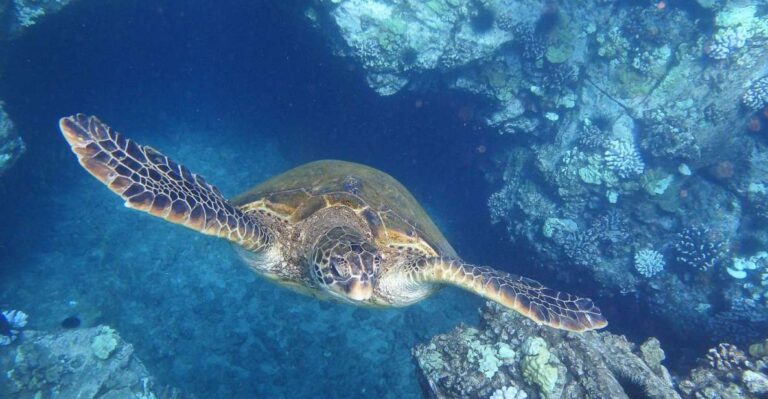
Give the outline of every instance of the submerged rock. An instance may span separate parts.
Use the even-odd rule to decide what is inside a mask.
[[[492,221],[505,224],[510,240],[527,244],[566,280],[583,277],[585,271],[608,292],[624,295],[634,293],[653,308],[683,340],[707,332],[712,343],[731,338],[734,323],[754,334],[764,330],[768,314],[768,267],[728,274],[733,258],[744,258],[768,249],[768,180],[768,149],[764,135],[768,121],[768,10],[748,1],[702,1],[679,4],[593,0],[562,2],[495,0],[441,0],[420,2],[389,0],[316,0],[319,25],[332,39],[339,54],[359,61],[373,90],[390,95],[411,84],[412,90],[460,90],[481,97],[475,112],[500,134],[517,136],[489,150],[498,154],[496,170],[486,174],[497,188],[488,203]],[[720,243],[724,251],[681,250],[680,238],[692,226],[706,226],[707,240]],[[649,247],[670,264],[651,273],[644,267],[636,268],[635,254]],[[726,304],[748,297],[753,304],[746,310]],[[570,220],[572,227],[553,229],[552,220]],[[691,258],[713,267],[689,267]],[[738,249],[754,246],[752,253],[738,253]]]
[[[27,324],[28,315],[22,311],[18,310],[9,310],[0,312],[0,346],[8,345],[15,341],[22,333],[22,330]]]
[[[60,11],[63,8],[76,0],[5,0],[0,2],[0,16],[5,26],[1,27],[6,33],[12,35],[21,33],[24,30],[34,25],[47,15]]]
[[[3,104],[0,101],[0,175],[7,171],[23,153],[25,151],[25,147],[24,143],[17,133],[13,123],[2,108]]]
[[[0,0],[0,35],[4,38],[14,38],[37,23],[45,16],[59,11],[76,0]],[[0,175],[7,171],[25,151],[25,144],[16,130],[12,121],[4,110],[2,101],[0,101]]]
[[[481,310],[481,324],[479,329],[461,326],[449,333],[433,337],[430,342],[416,346],[413,352],[425,396],[436,398],[580,398],[633,398],[750,399],[765,398],[768,393],[768,339],[750,346],[747,353],[734,345],[723,343],[711,349],[699,361],[699,365],[684,376],[673,377],[662,363],[666,357],[658,340],[652,337],[638,347],[623,337],[606,332],[568,333],[539,326],[489,301]],[[473,356],[477,348],[492,348],[489,354],[498,367],[492,375],[481,372],[486,359]]]
[[[539,326],[490,302],[481,309],[481,324],[479,330],[461,325],[450,333],[433,337],[429,343],[416,346],[413,351],[425,396],[438,398],[499,397],[509,391],[512,398],[627,398],[639,392],[650,398],[681,398],[674,389],[671,375],[661,363],[665,356],[656,339],[650,339],[639,348],[622,337],[605,332],[569,333]],[[483,373],[483,367],[488,361],[497,364],[497,369],[493,374]],[[490,348],[482,358],[475,355],[477,348]]]
[[[57,333],[49,333],[38,331],[25,331],[23,339],[17,346],[13,346],[0,352],[0,363],[5,371],[0,391],[18,398],[58,397],[63,398],[157,399],[168,398],[182,398],[175,389],[156,387],[153,379],[142,362],[136,356],[132,345],[124,341],[113,328],[104,326],[86,329],[68,330]]]
[[[687,377],[681,379],[678,385],[685,398],[751,399],[764,398],[768,395],[768,356],[763,349],[768,341],[752,345],[747,354],[734,345],[726,344],[720,344],[715,348],[710,349],[700,366],[692,370]]]
[[[381,95],[390,95],[396,93],[421,73],[432,70],[447,72],[493,55],[499,47],[513,38],[514,34],[503,28],[499,21],[502,17],[507,25],[535,20],[543,7],[542,0],[501,1],[430,0],[426,1],[318,0],[318,7],[327,12],[333,24],[330,28],[340,36],[338,52],[355,58],[365,68],[369,85]]]

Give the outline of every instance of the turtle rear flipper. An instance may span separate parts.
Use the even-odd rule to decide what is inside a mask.
[[[271,235],[255,216],[243,212],[229,203],[216,188],[197,175],[150,147],[140,145],[126,138],[103,123],[97,117],[79,114],[60,119],[60,129],[84,168],[124,200],[127,207],[140,210],[209,235],[225,238],[252,250],[258,250],[268,245]]]
[[[457,259],[437,257],[427,259],[419,263],[414,280],[419,281],[446,283],[457,286],[496,302],[521,314],[540,324],[569,331],[580,332],[602,328],[607,325],[607,321],[591,300],[552,290],[531,279],[499,271],[489,267],[471,265]]]

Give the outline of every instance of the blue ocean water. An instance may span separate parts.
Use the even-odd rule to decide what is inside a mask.
[[[76,316],[81,328],[108,325],[119,331],[158,382],[197,397],[360,397],[421,398],[411,348],[460,324],[477,324],[480,298],[455,289],[444,290],[421,303],[402,309],[367,309],[305,297],[265,281],[246,268],[228,243],[125,208],[117,197],[81,169],[57,128],[58,118],[80,112],[95,115],[139,143],[152,146],[215,184],[227,199],[290,168],[319,159],[339,159],[366,164],[391,174],[411,190],[463,259],[535,278],[554,288],[591,297],[611,322],[610,331],[638,342],[649,336],[660,337],[670,369],[684,374],[719,338],[697,327],[683,333],[669,327],[669,314],[658,309],[680,305],[643,297],[674,286],[650,283],[639,292],[603,285],[589,273],[569,271],[522,240],[510,240],[512,228],[492,221],[488,199],[506,182],[507,146],[520,145],[540,149],[548,139],[501,134],[482,120],[481,111],[493,107],[483,95],[440,89],[442,76],[420,76],[426,86],[384,97],[371,90],[359,62],[336,52],[329,38],[307,21],[307,2],[275,2],[183,0],[99,2],[80,0],[41,20],[32,28],[2,43],[0,91],[3,107],[26,142],[27,151],[0,179],[0,310],[21,309],[30,315],[27,330],[64,331],[63,320]],[[724,287],[721,291],[736,292],[722,276],[694,275],[678,265],[669,267],[685,284]],[[742,166],[721,163],[701,167],[703,179],[736,192],[742,189],[723,181]],[[728,310],[734,294],[711,299],[711,303],[687,303],[681,293],[680,304]],[[745,251],[760,249],[761,237],[749,237],[732,245]],[[534,95],[525,94],[523,116],[541,112]],[[623,6],[663,10],[665,2],[632,1]],[[603,215],[610,206],[594,200],[586,208],[590,215]],[[739,318],[729,326],[755,332],[765,320],[747,324]],[[705,15],[701,7],[690,2],[676,6],[692,15]],[[475,30],[489,29],[485,20],[496,16],[477,15]],[[657,159],[653,161],[673,171],[680,162]],[[671,222],[661,217],[652,227],[663,231]],[[645,217],[640,206],[627,213],[640,221]],[[693,187],[673,186],[683,199]],[[545,179],[534,172],[525,177],[534,183]],[[713,27],[702,22],[696,29],[711,33]],[[657,240],[636,234],[629,241]]]

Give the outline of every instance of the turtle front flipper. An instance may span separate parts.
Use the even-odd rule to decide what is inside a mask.
[[[577,332],[581,332],[605,327],[608,323],[599,310],[590,299],[577,297],[573,295],[552,290],[534,280],[496,270],[489,267],[471,265],[457,259],[437,257],[420,261],[412,277],[416,281],[447,283],[467,290],[494,301],[527,317],[538,323],[559,329]]]
[[[260,250],[270,243],[271,233],[254,215],[246,214],[229,203],[216,188],[197,175],[150,147],[140,145],[126,138],[103,123],[97,117],[79,114],[60,119],[60,129],[84,168],[124,200],[127,207],[140,210],[209,235],[222,237],[251,250]]]

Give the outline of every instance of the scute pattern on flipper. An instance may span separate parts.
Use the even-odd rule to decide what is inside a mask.
[[[441,257],[422,260],[418,265],[416,279],[453,284],[499,303],[539,323],[555,328],[578,332],[603,328],[608,324],[600,310],[590,299],[579,297],[547,288],[535,280],[499,271],[488,267],[471,265],[457,259]]]
[[[217,188],[207,183],[204,179],[150,147],[139,145],[105,125],[97,117],[78,114],[60,120],[61,131],[84,168],[126,201],[126,206],[144,211],[167,220],[207,234],[225,238],[252,250],[258,250],[268,245],[271,237],[268,231],[249,215],[232,206],[221,194]]]

